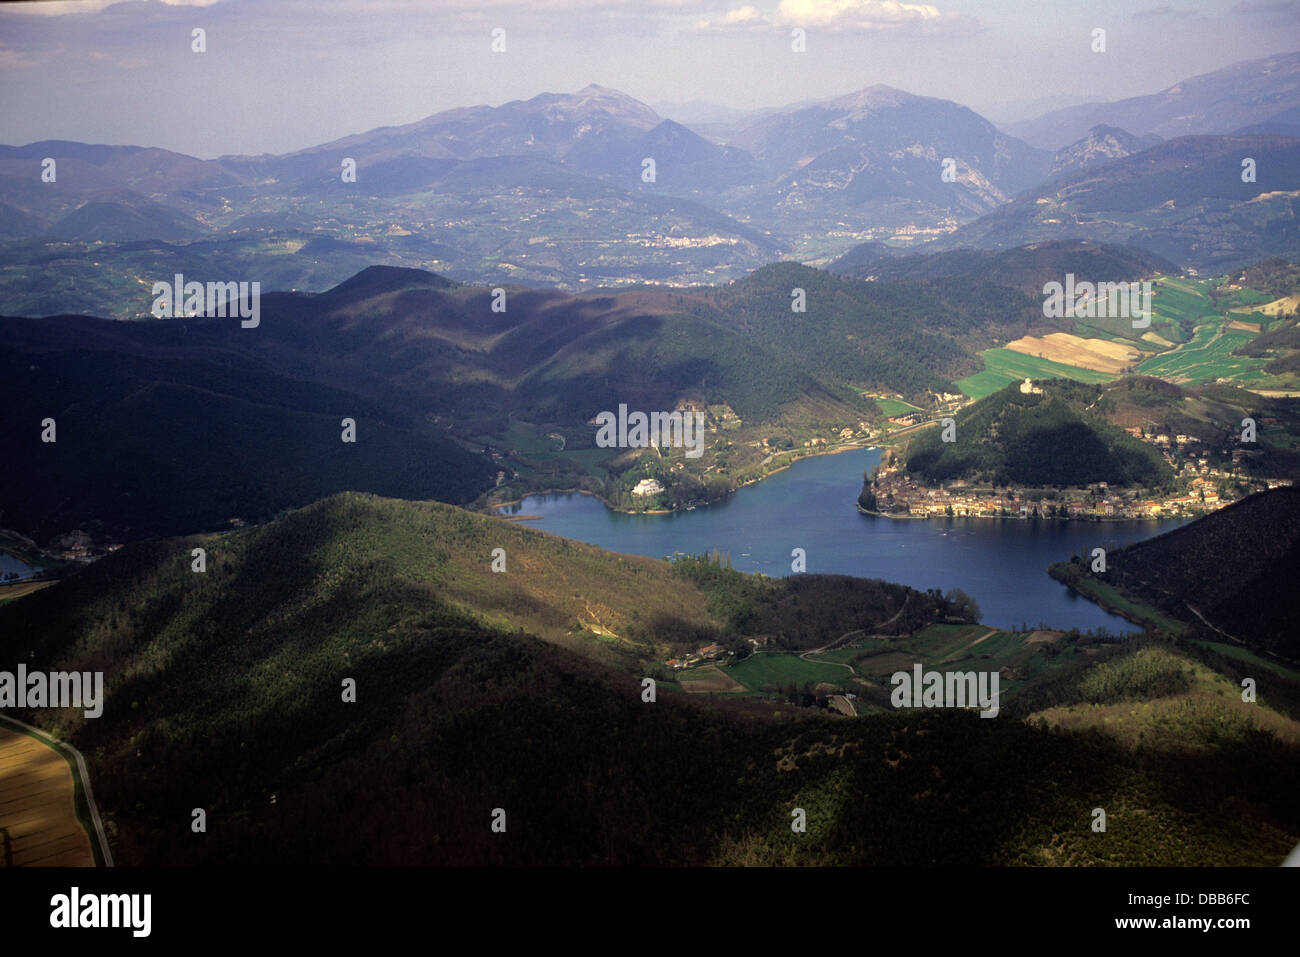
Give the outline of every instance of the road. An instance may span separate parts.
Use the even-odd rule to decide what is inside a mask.
[[[89,775],[84,759],[80,752],[68,744],[57,740],[42,730],[12,717],[0,715],[0,725],[6,724],[20,729],[48,746],[61,755],[70,755],[75,762],[87,808],[94,827],[105,866],[114,867],[113,860],[101,819],[92,793]]]

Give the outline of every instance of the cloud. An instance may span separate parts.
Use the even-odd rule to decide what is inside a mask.
[[[734,9],[720,16],[698,21],[695,29],[720,31],[753,29],[761,27],[787,28],[798,27],[834,32],[852,32],[890,30],[919,30],[929,32],[973,33],[981,30],[982,26],[977,19],[962,14],[946,13],[929,4],[909,3],[898,0],[781,0],[774,15],[768,17],[748,5]]]
[[[773,26],[773,22],[751,5],[747,5],[730,11],[720,16],[698,21],[695,25],[696,30],[729,30],[767,28]]]

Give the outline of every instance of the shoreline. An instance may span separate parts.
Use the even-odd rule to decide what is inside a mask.
[[[523,503],[528,497],[558,494],[582,494],[598,498],[610,511],[631,515],[674,515],[688,510],[682,509],[631,510],[614,506],[602,494],[587,489],[573,487],[561,489],[552,488],[527,492],[518,498],[484,507],[487,514],[513,521],[537,520],[542,516],[511,516],[499,514],[499,509]],[[798,456],[785,464],[762,475],[751,478],[728,490],[726,494],[695,507],[707,507],[717,502],[723,501],[740,490],[786,470],[803,460],[861,450],[880,449],[877,444],[842,445],[826,450]]]
[[[1068,515],[1051,517],[1031,514],[983,515],[913,515],[909,513],[893,513],[868,510],[855,502],[855,507],[860,514],[902,521],[912,520],[923,521],[933,519],[967,519],[1039,521],[1048,522],[1089,522],[1097,524],[1128,522],[1152,522],[1156,523],[1182,519],[1193,519],[1201,516],[1172,515],[1168,516],[1099,516],[1073,517]]]
[[[1108,613],[1124,619],[1140,628],[1145,632],[1152,631],[1163,631],[1159,624],[1148,620],[1143,620],[1132,613],[1110,603],[1098,594],[1093,594],[1080,588],[1076,584],[1066,580],[1054,572],[1058,563],[1048,567],[1047,572],[1049,576],[1067,588],[1069,592],[1090,602]]]

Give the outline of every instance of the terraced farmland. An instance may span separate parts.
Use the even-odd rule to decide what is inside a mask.
[[[1219,311],[1205,290],[1205,284],[1195,280],[1164,277],[1157,279],[1158,286],[1153,292],[1152,302],[1153,322],[1163,319],[1177,322],[1189,319],[1193,320],[1208,316],[1218,315]]]
[[[1207,322],[1198,326],[1191,342],[1184,344],[1172,351],[1147,359],[1138,366],[1138,371],[1143,374],[1157,376],[1176,382],[1204,383],[1224,378],[1246,382],[1267,377],[1261,370],[1265,360],[1231,355],[1232,351],[1253,339],[1255,334],[1245,330],[1229,329],[1222,322]]]

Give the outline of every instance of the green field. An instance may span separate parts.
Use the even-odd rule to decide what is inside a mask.
[[[916,407],[904,401],[896,399],[880,398],[872,399],[886,417],[894,417],[909,414],[920,410]]]
[[[1026,378],[1039,379],[1063,378],[1092,384],[1112,382],[1116,377],[1112,374],[1085,369],[1027,355],[1001,348],[995,348],[980,352],[985,364],[985,369],[954,383],[959,390],[974,399],[984,398],[1009,384]]]
[[[853,676],[847,668],[832,664],[804,661],[794,654],[772,653],[760,653],[728,668],[726,673],[754,691],[782,689],[791,682],[801,687],[805,682],[825,682],[841,685],[846,684]]]
[[[1160,277],[1157,281],[1159,286],[1153,291],[1152,302],[1153,324],[1162,320],[1180,321],[1186,319],[1196,319],[1208,316],[1217,316],[1220,311],[1204,291],[1204,284],[1198,281],[1165,277]]]
[[[1146,360],[1138,366],[1138,372],[1177,381],[1200,383],[1226,378],[1247,381],[1266,378],[1261,370],[1266,360],[1231,355],[1232,351],[1253,339],[1255,334],[1247,331],[1225,329],[1223,322],[1207,322],[1198,326],[1192,341],[1172,351]]]
[[[1300,680],[1300,672],[1262,657],[1244,648],[1224,643],[1200,640],[1196,640],[1191,643],[1211,649],[1225,656],[1258,666],[1293,680]]]
[[[1092,324],[1093,320],[1076,322],[1075,334],[1086,339],[1101,339],[1113,342],[1118,342],[1142,351],[1153,352],[1163,351],[1164,347],[1157,344],[1134,337],[1137,333],[1128,329],[1122,335],[1098,325]]]
[[[1083,577],[1076,584],[1076,588],[1087,597],[1106,609],[1121,614],[1145,625],[1151,625],[1177,637],[1187,632],[1187,625],[1168,616],[1153,607],[1128,598],[1118,589],[1111,585],[1103,583],[1091,577]]]

